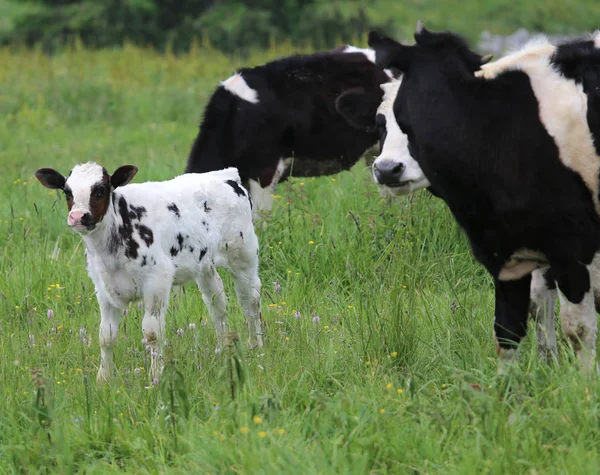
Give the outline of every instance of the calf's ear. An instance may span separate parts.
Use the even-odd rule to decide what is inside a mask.
[[[64,189],[66,181],[65,177],[61,174],[55,170],[50,168],[43,168],[36,171],[35,175],[39,182],[44,186],[51,189]]]
[[[407,70],[412,56],[412,47],[402,45],[398,42],[375,31],[370,31],[368,38],[368,44],[375,52],[375,62],[380,68],[387,69],[398,70],[403,72]]]
[[[351,89],[338,96],[335,103],[336,109],[341,116],[352,126],[358,129],[366,129],[369,131],[373,131],[375,127],[375,118],[377,110],[382,100],[382,93],[367,92],[362,89]]]
[[[132,180],[136,174],[138,170],[137,166],[129,165],[123,165],[116,170],[110,177],[110,183],[113,188],[116,188],[120,186],[124,186],[128,184]]]

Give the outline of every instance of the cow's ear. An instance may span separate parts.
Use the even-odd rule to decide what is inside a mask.
[[[39,182],[44,186],[51,189],[64,189],[66,181],[65,177],[57,171],[53,169],[49,168],[43,168],[36,171],[35,175]]]
[[[116,170],[110,177],[110,185],[114,188],[127,185],[135,176],[138,170],[137,166],[127,165],[123,165]]]
[[[341,116],[352,126],[358,129],[366,129],[373,132],[375,125],[375,118],[377,110],[382,100],[382,91],[371,92],[360,89],[352,89],[341,94],[336,100],[336,109]]]
[[[380,67],[384,69],[390,69],[403,72],[407,70],[412,56],[412,47],[403,45],[396,41],[390,38],[380,34],[375,31],[370,31],[368,38],[368,44],[375,52],[375,63]]]

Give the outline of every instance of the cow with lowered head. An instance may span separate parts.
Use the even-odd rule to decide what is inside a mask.
[[[382,98],[381,84],[389,81],[392,74],[375,65],[375,56],[372,50],[348,46],[331,51],[307,55],[294,55],[252,68],[243,68],[220,84],[208,102],[200,128],[191,150],[186,168],[186,173],[206,172],[232,166],[238,168],[243,183],[250,192],[257,209],[268,210],[272,204],[272,194],[277,183],[291,174],[295,176],[314,176],[327,175],[350,169],[366,151],[376,143],[378,138],[375,128],[361,126],[354,122],[349,122],[338,111],[338,103],[347,93],[363,92],[368,98],[361,113],[363,117],[373,116]]]
[[[111,175],[98,163],[77,164],[66,178],[55,169],[45,168],[36,171],[36,178],[47,188],[63,190],[68,208],[67,225],[82,236],[86,251],[87,270],[95,286],[101,317],[99,337],[101,360],[96,381],[103,383],[110,380],[113,369],[113,347],[116,343],[122,310],[132,301],[140,299],[144,302],[143,335],[151,350],[151,377],[157,379],[162,368],[162,350],[165,337],[165,320],[172,284],[196,280],[217,332],[219,346],[223,345],[227,331],[226,300],[221,279],[215,268],[224,266],[231,272],[243,312],[248,322],[250,347],[262,346],[260,318],[260,299],[261,283],[258,273],[258,241],[253,228],[251,207],[247,193],[242,187],[237,171],[233,168],[198,175],[186,174],[168,181],[130,184],[138,168],[128,165],[120,167]]]
[[[596,211],[594,191],[580,166],[597,158],[595,154],[584,159],[570,155],[570,149],[553,136],[540,112],[540,106],[531,80],[524,71],[510,71],[492,79],[473,77],[486,60],[470,50],[463,39],[451,32],[435,33],[427,31],[420,23],[415,34],[416,46],[405,46],[373,32],[369,36],[369,45],[375,49],[377,61],[382,67],[396,67],[403,72],[402,82],[393,109],[397,123],[408,138],[410,150],[438,195],[444,200],[466,233],[476,257],[494,278],[496,295],[494,331],[501,360],[511,360],[516,354],[516,346],[525,334],[532,270],[548,266],[548,279],[556,284],[564,296],[561,314],[569,317],[569,325],[562,324],[582,363],[591,367],[595,359],[596,318],[589,266],[600,244],[600,220]],[[555,120],[564,120],[567,126],[588,128],[582,96],[580,107],[562,109],[568,116],[551,116]],[[562,136],[570,145],[571,136],[564,132]]]

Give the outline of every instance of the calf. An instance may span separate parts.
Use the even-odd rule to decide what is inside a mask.
[[[590,367],[595,359],[596,318],[588,268],[600,244],[600,224],[591,187],[581,166],[597,160],[597,156],[577,157],[548,131],[530,78],[523,71],[510,71],[494,79],[475,78],[474,74],[486,60],[472,51],[463,39],[452,33],[431,33],[420,24],[415,35],[417,45],[408,47],[372,32],[368,42],[375,50],[378,63],[383,67],[393,66],[405,73],[394,106],[394,115],[401,129],[408,137],[411,152],[440,197],[445,201],[466,233],[476,257],[494,278],[496,291],[495,332],[498,352],[502,360],[510,360],[516,356],[516,346],[525,334],[532,270],[549,266],[549,281],[556,282],[564,297],[561,314],[570,315],[565,334],[572,342],[582,363]],[[560,109],[568,116],[563,118],[568,127],[587,128],[585,105],[580,94],[578,107]],[[563,134],[568,144],[571,135]],[[581,137],[579,129],[574,135]]]
[[[186,169],[187,173],[205,172],[233,166],[238,168],[242,182],[249,190],[257,209],[270,210],[275,185],[290,174],[297,176],[312,176],[327,175],[350,169],[366,151],[377,142],[376,128],[363,127],[347,121],[337,110],[337,100],[349,92],[358,91],[364,92],[369,100],[362,115],[372,117],[381,101],[382,93],[379,85],[388,81],[392,75],[374,64],[375,56],[372,50],[347,46],[332,51],[308,55],[295,55],[252,68],[244,68],[220,84],[208,102],[200,128],[190,153]]]
[[[97,377],[99,383],[109,381],[113,367],[113,347],[116,342],[122,309],[135,299],[143,299],[145,309],[142,325],[143,335],[152,351],[151,376],[156,379],[162,369],[162,351],[165,329],[165,317],[172,285],[194,279],[201,291],[217,333],[219,345],[223,345],[227,330],[226,303],[222,282],[216,269],[219,265],[231,271],[237,295],[248,322],[250,347],[262,346],[260,319],[260,300],[261,282],[258,275],[258,241],[253,228],[250,201],[234,168],[198,175],[182,175],[169,181],[129,184],[138,169],[129,165],[121,166],[111,175],[101,166],[95,163],[77,164],[66,178],[54,169],[44,168],[36,172],[37,179],[47,188],[63,190],[69,210],[66,224],[81,235],[85,245],[88,274],[94,282],[101,315],[99,338],[101,350],[101,362]]]

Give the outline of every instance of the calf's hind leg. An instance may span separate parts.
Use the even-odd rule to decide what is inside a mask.
[[[208,309],[217,334],[218,345],[218,349],[223,348],[225,341],[225,337],[228,331],[227,317],[226,312],[226,306],[227,302],[221,278],[213,265],[201,269],[200,274],[196,280],[198,286],[202,294],[203,300]]]

